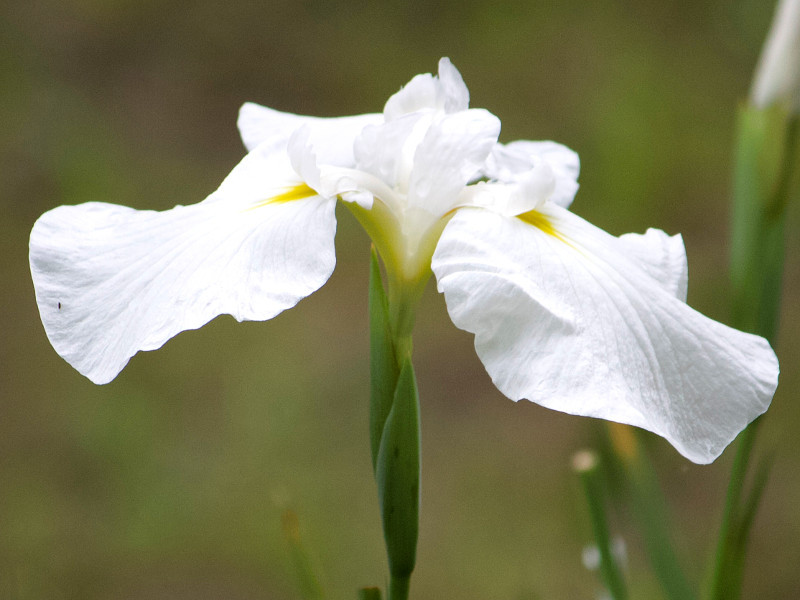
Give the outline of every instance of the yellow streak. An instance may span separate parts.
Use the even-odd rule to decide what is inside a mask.
[[[248,208],[247,210],[251,210],[263,207],[269,204],[280,203],[284,203],[302,199],[318,195],[317,192],[304,183],[286,188],[284,192],[266,199]]]
[[[553,237],[566,244],[571,245],[567,239],[558,231],[555,228],[546,215],[536,210],[532,210],[525,213],[518,215],[518,218],[532,225],[540,230],[544,233]]]

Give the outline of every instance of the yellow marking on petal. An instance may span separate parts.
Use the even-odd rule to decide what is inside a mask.
[[[246,209],[251,210],[263,207],[269,204],[284,203],[299,200],[318,195],[316,191],[304,183],[285,188],[283,192],[262,201]]]
[[[540,230],[544,233],[555,238],[564,243],[571,245],[569,241],[558,231],[555,228],[546,215],[536,210],[532,210],[525,213],[518,215],[518,218],[527,223],[532,225]]]

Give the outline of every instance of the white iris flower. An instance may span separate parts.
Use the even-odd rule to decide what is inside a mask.
[[[400,315],[394,321],[398,336],[410,333],[414,304],[432,270],[455,325],[475,334],[476,351],[499,390],[514,401],[524,398],[556,410],[637,425],[665,437],[685,456],[698,463],[711,462],[751,420],[766,411],[778,382],[778,362],[767,341],[706,318],[686,305],[687,267],[682,239],[657,230],[613,237],[567,210],[578,188],[578,156],[554,142],[497,143],[501,122],[485,109],[468,109],[468,91],[455,67],[442,58],[438,76],[420,75],[388,100],[383,113],[331,119],[297,116],[246,103],[238,123],[249,152],[211,196],[197,204],[157,213],[97,202],[54,208],[35,222],[30,241],[30,262],[41,318],[52,345],[70,364],[97,384],[111,381],[138,350],[155,350],[180,331],[197,328],[223,313],[242,321],[270,319],[322,286],[334,270],[335,201],[343,200],[369,232],[387,267],[390,300]]]

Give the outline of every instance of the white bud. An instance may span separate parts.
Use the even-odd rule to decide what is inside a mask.
[[[770,30],[757,67],[750,96],[751,103],[758,108],[765,108],[777,102],[785,102],[791,112],[800,113],[800,0],[779,0]]]

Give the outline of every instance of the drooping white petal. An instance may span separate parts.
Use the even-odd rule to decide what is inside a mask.
[[[454,206],[459,193],[481,168],[495,143],[500,131],[500,120],[486,110],[472,109],[443,116],[430,126],[416,149],[409,185],[409,205],[427,210],[433,214],[442,215]]]
[[[507,183],[519,182],[532,169],[542,164],[546,164],[552,169],[555,179],[555,188],[548,200],[566,208],[570,205],[578,189],[577,179],[580,167],[578,154],[563,145],[550,141],[533,141],[521,140],[505,144],[496,144],[488,158],[482,174],[488,178]]]
[[[387,121],[395,119],[410,113],[426,110],[436,110],[451,113],[467,110],[469,102],[469,93],[458,70],[453,66],[447,57],[440,59],[438,77],[427,74],[417,75],[399,91],[389,98],[384,108],[384,114]]]
[[[383,115],[376,113],[334,118],[324,118],[298,115],[279,111],[253,103],[245,103],[240,110],[237,124],[243,141],[247,149],[251,151],[262,144],[269,152],[285,151],[288,140],[293,132],[304,126],[309,127],[309,142],[313,147],[321,163],[350,168],[354,166],[353,141],[365,126],[383,122]]]
[[[499,390],[513,400],[525,398],[559,411],[626,423],[648,429],[666,438],[685,456],[698,463],[712,462],[742,429],[768,407],[777,384],[778,366],[774,353],[765,339],[735,330],[707,318],[681,302],[665,283],[655,280],[658,261],[629,256],[632,238],[619,240],[555,205],[549,204],[538,212],[514,219],[481,209],[460,209],[445,228],[433,258],[432,267],[455,325],[474,334],[477,353]],[[663,262],[665,278],[674,278],[674,263]],[[632,243],[641,247],[642,238]]]
[[[636,260],[654,280],[660,284],[682,302],[686,302],[688,283],[688,263],[681,234],[670,236],[663,231],[650,228],[644,235],[632,233],[621,235],[617,242],[620,246],[620,250],[630,258]]]
[[[83,374],[98,384],[112,380],[138,350],[154,350],[181,331],[198,328],[220,314],[230,314],[240,321],[270,319],[322,286],[334,269],[335,202],[321,198],[299,180],[285,158],[269,160],[256,151],[247,156],[209,198],[193,206],[179,206],[163,212],[143,211],[99,202],[59,207],[44,214],[35,224],[30,238],[30,262],[38,306],[47,335],[57,352]]]

